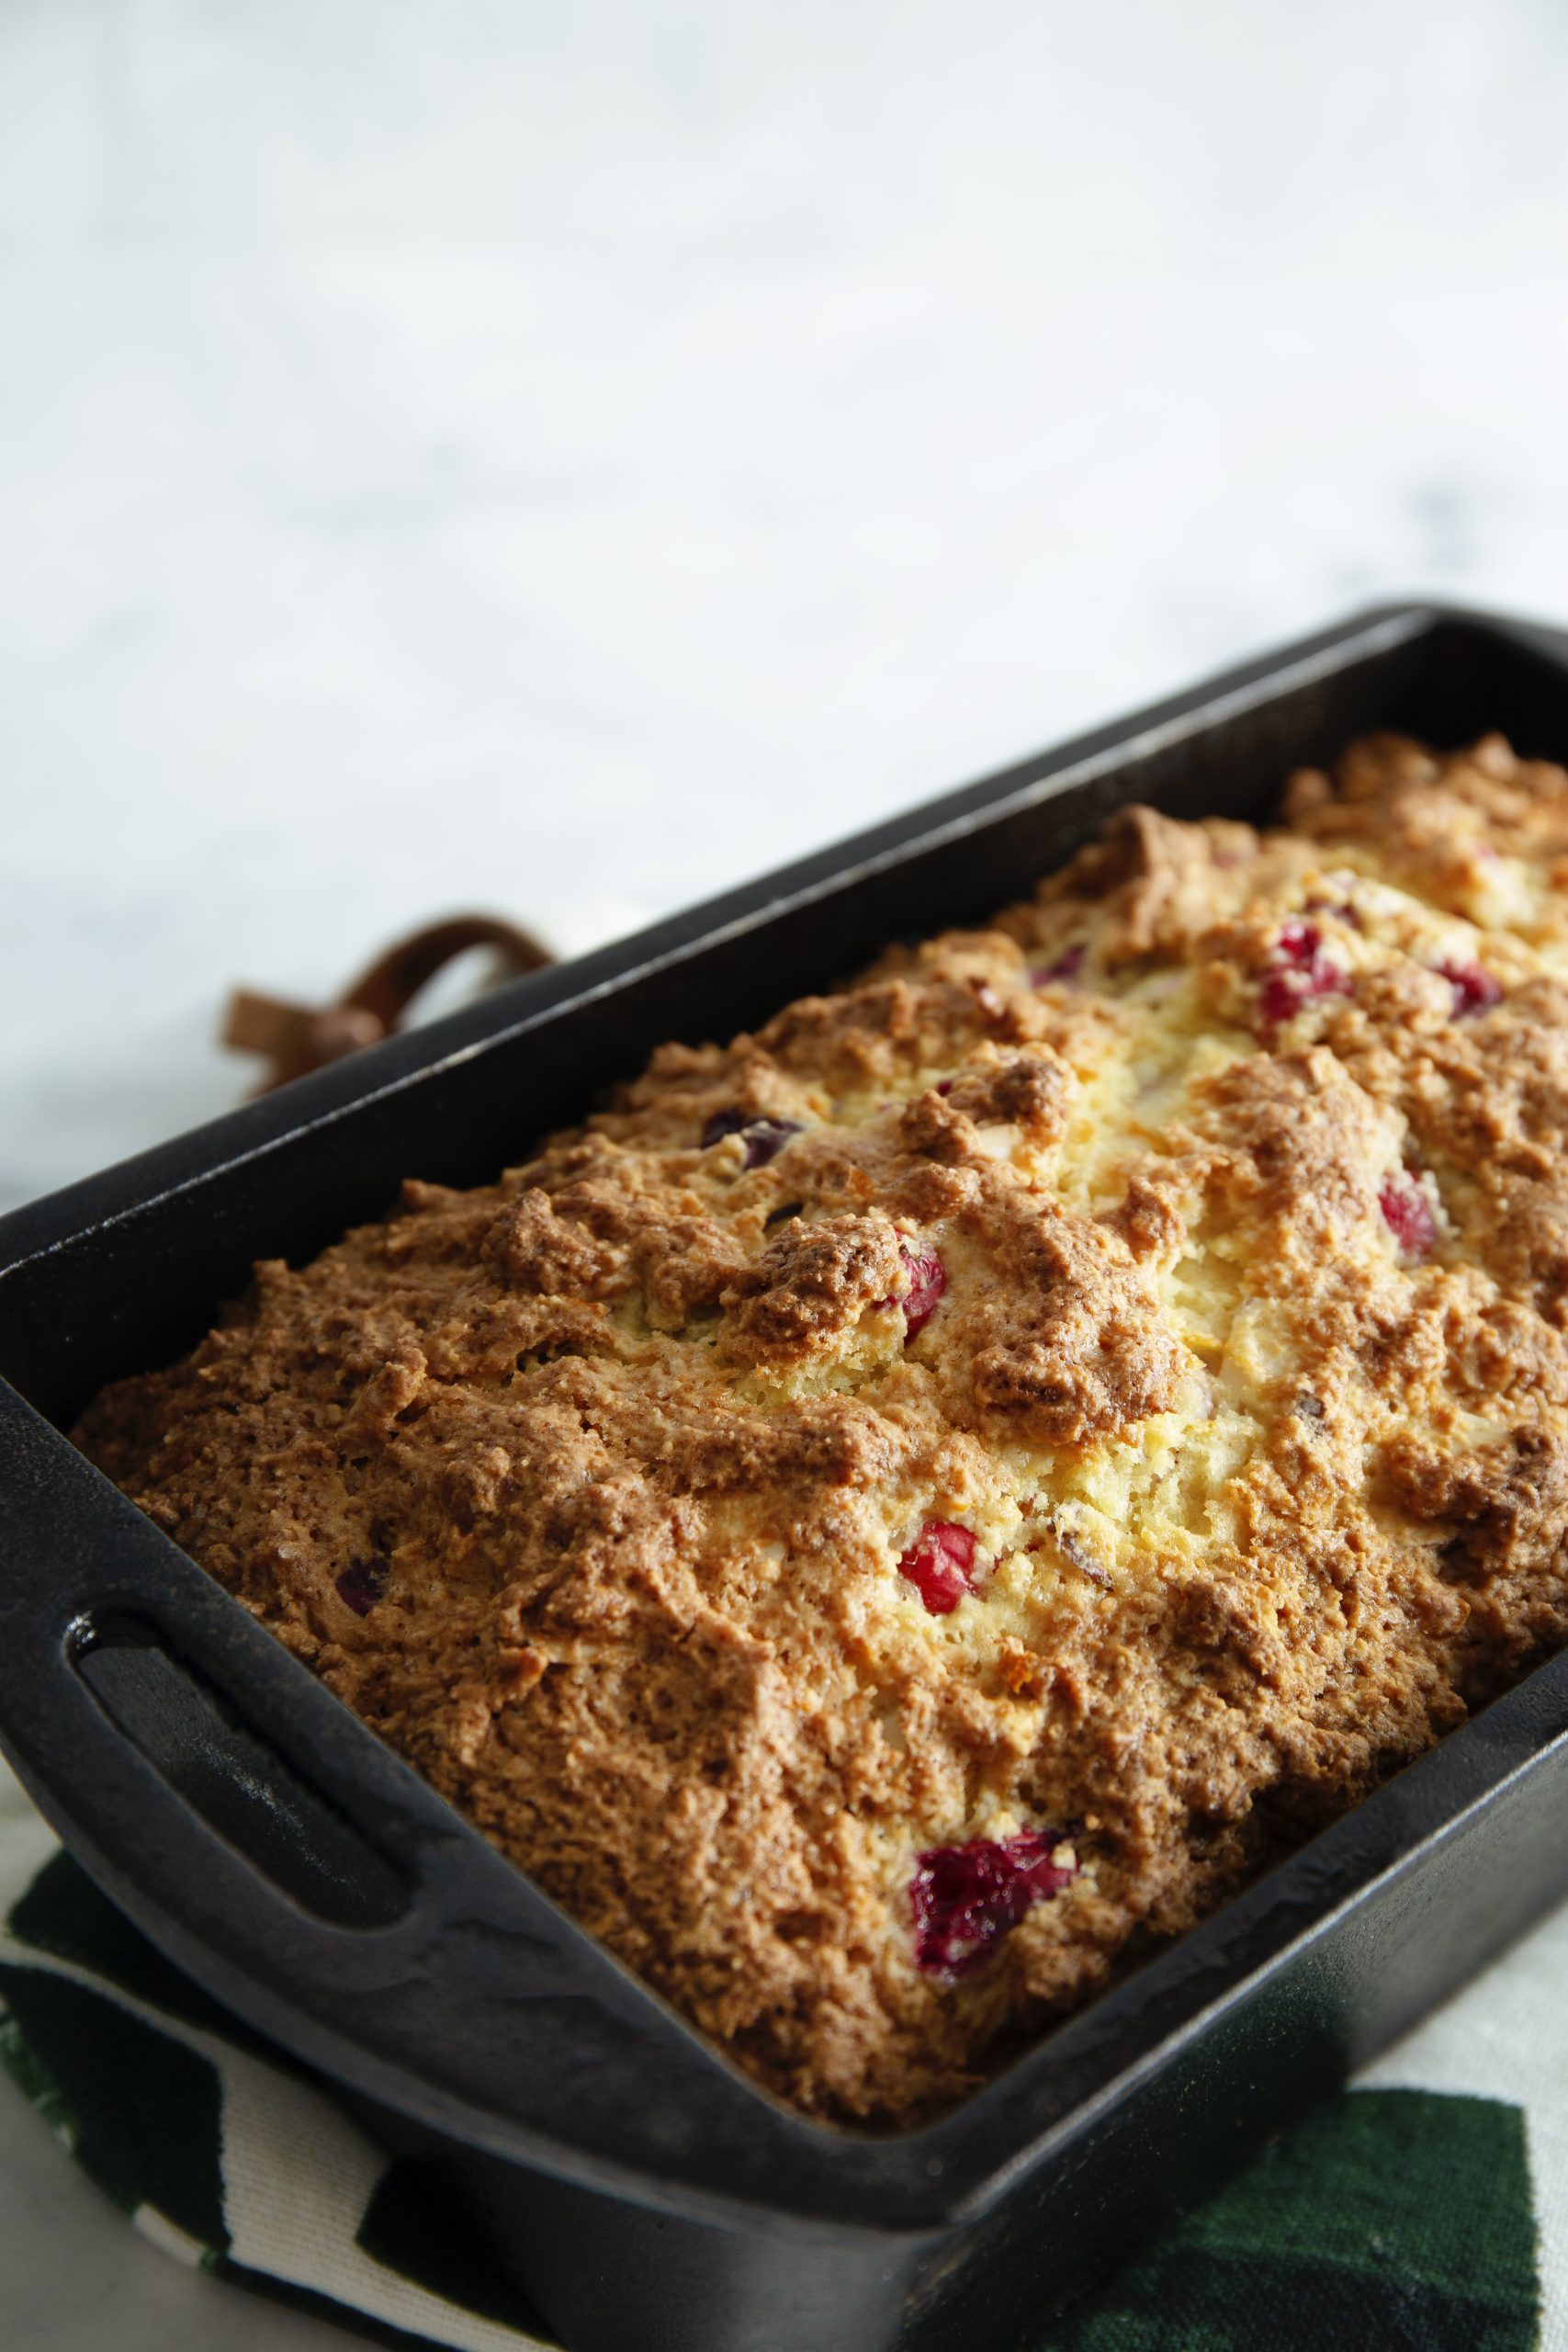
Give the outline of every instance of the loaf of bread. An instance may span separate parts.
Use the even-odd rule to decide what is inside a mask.
[[[399,1209],[297,1271],[276,1261],[187,1361],[106,1392],[77,1440],[127,1493],[532,1878],[773,2090],[816,2116],[892,2128],[920,2120],[1465,1717],[1568,1632],[1568,775],[1492,738],[1446,757],[1382,736],[1290,781],[1279,830],[1122,810],[1099,843],[988,929],[942,936],[725,1046],[667,1046],[615,1104],[476,1192],[411,1181]]]

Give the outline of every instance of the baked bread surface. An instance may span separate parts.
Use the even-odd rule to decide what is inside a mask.
[[[276,1261],[187,1361],[105,1392],[75,1435],[130,1495],[518,1864],[773,2091],[822,2118],[905,2126],[965,2092],[1002,2056],[1450,1728],[1568,1634],[1568,775],[1492,738],[1448,757],[1383,736],[1291,781],[1280,831],[1122,810],[1100,842],[990,928],[888,954],[861,982],[795,1004],[728,1046],[666,1046],[612,1108],[476,1192],[410,1182],[400,1209],[297,1271]]]

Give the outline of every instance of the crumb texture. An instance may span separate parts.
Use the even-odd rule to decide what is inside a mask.
[[[898,2127],[964,2094],[1006,2053],[1459,1722],[1568,1634],[1568,780],[1494,737],[1450,756],[1385,735],[1289,782],[1281,827],[1178,823],[1138,808],[990,930],[946,934],[724,1046],[666,1046],[613,1107],[477,1192],[410,1182],[399,1208],[297,1271],[276,1261],[187,1361],[105,1392],[76,1438],[144,1510],[526,1871],[776,2093],[823,2118]]]

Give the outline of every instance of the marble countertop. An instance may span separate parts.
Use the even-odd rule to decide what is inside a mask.
[[[1021,9],[1007,0],[805,0],[790,10],[606,0],[564,14],[471,0],[425,11],[407,0],[16,0],[0,14],[0,1208],[227,1107],[249,1079],[212,1041],[231,981],[324,997],[389,935],[434,911],[489,905],[579,949],[1370,599],[1414,591],[1568,618],[1567,16],[1537,0],[1333,0],[1307,12],[1222,0]],[[16,2099],[0,2099],[0,2252],[17,2352],[326,2344],[330,2330],[186,2278],[130,2236]]]

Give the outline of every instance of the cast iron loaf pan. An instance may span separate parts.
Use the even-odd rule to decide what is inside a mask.
[[[1051,2316],[1134,2243],[1452,1990],[1568,1889],[1568,1655],[1550,1662],[1207,1920],[1046,2037],[953,2114],[909,2135],[871,2138],[807,2122],[760,2091],[512,1867],[67,1443],[61,1431],[105,1381],[170,1360],[195,1342],[261,1255],[301,1259],[386,1206],[405,1173],[462,1184],[491,1178],[669,1038],[722,1037],[853,971],[890,941],[981,918],[1026,890],[1130,799],[1181,815],[1266,816],[1289,769],[1384,725],[1449,746],[1500,727],[1524,752],[1568,758],[1568,638],[1518,623],[1415,605],[1377,611],[888,824],[584,960],[521,981],[425,1032],[398,1038],[0,1222],[0,1719],[6,1753],[73,1853],[154,1941],[217,1997],[333,2080],[387,2131],[443,2147],[467,2170],[537,2310],[575,2352],[993,2352],[1034,2344]]]

